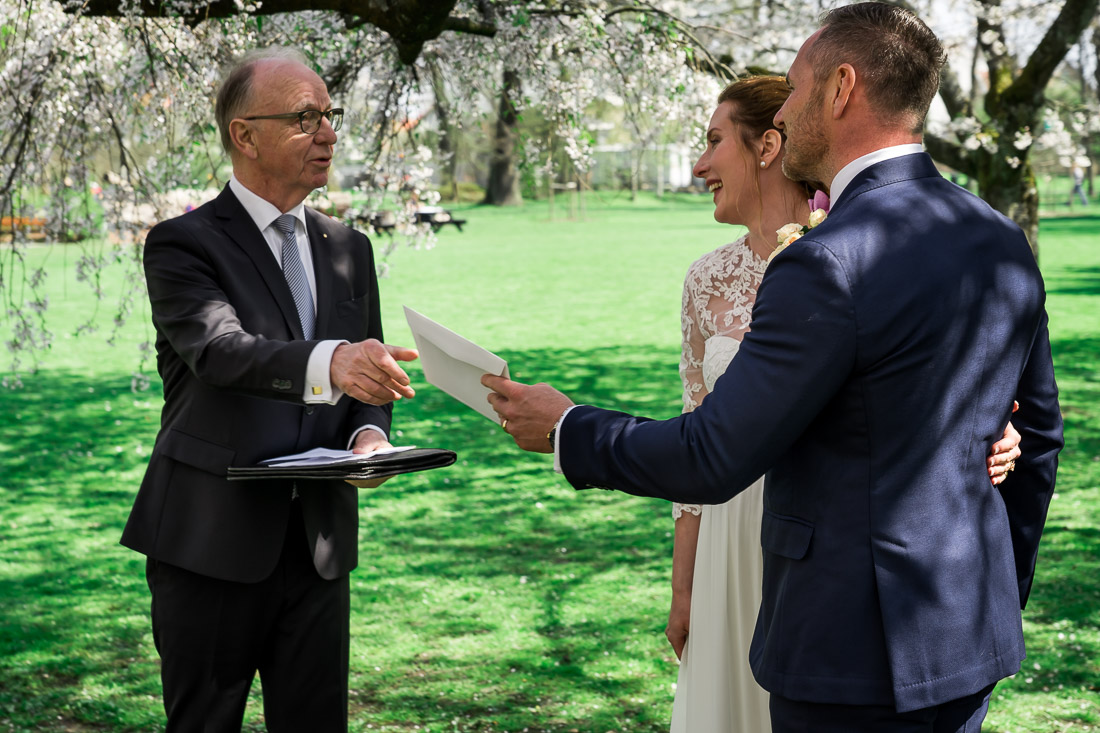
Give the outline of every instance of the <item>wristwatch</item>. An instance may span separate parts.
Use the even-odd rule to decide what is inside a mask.
[[[547,434],[547,438],[553,451],[556,447],[555,445],[557,426],[556,424]]]

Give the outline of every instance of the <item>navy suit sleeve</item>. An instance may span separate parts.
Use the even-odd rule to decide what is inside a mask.
[[[560,455],[564,474],[575,488],[604,488],[684,502],[712,504],[725,502],[756,480],[790,447],[830,400],[853,370],[856,356],[856,326],[846,274],[831,252],[818,242],[804,237],[773,260],[761,285],[753,314],[752,329],[746,336],[737,355],[706,400],[695,411],[661,422],[583,406],[571,411],[562,426]]]
[[[309,356],[316,342],[274,339],[246,331],[221,281],[223,275],[205,250],[209,246],[195,229],[186,225],[182,218],[160,223],[150,231],[145,245],[144,264],[153,321],[171,346],[194,375],[205,384],[256,396],[294,402],[302,402],[300,390],[280,390],[277,385],[291,381],[302,384]]]
[[[1044,311],[1017,390],[1017,398],[1021,409],[1011,417],[1013,424],[1021,434],[1021,456],[1016,462],[1016,468],[1000,486],[1009,519],[1022,609],[1026,603],[1032,584],[1040,539],[1054,488],[1059,453],[1064,445],[1063,429],[1050,346],[1046,315]]]

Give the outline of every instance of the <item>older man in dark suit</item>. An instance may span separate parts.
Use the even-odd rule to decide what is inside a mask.
[[[764,562],[763,599],[749,659],[755,676],[770,695],[775,733],[880,731],[950,733],[979,730],[994,683],[1018,670],[1025,651],[1019,610],[1030,592],[1040,536],[1053,489],[1062,434],[1040,274],[1022,231],[979,199],[943,179],[919,144],[925,114],[937,89],[943,49],[931,31],[910,12],[882,3],[858,3],[833,10],[799,52],[789,72],[792,94],[775,119],[788,135],[784,169],[796,179],[829,181],[832,207],[827,220],[775,256],[759,289],[750,334],[706,401],[696,411],[662,423],[577,405],[545,385],[527,386],[486,375],[491,401],[522,448],[548,452],[556,447],[561,468],[575,488],[606,488],[694,503],[723,503],[767,470],[762,527]],[[991,486],[984,459],[1007,423],[1015,397],[1023,455],[1001,487]]]
[[[121,543],[146,555],[154,636],[160,658],[169,731],[232,731],[240,728],[248,692],[257,669],[263,682],[265,719],[271,731],[344,731],[347,726],[349,572],[357,565],[357,489],[341,481],[227,481],[226,468],[321,446],[366,452],[387,445],[392,401],[414,395],[397,361],[416,358],[416,351],[384,345],[372,248],[366,237],[304,206],[306,195],[326,184],[343,111],[333,108],[324,83],[295,51],[274,49],[247,55],[230,70],[218,94],[216,117],[235,174],[217,199],[181,217],[158,224],[148,235],[144,260],[165,400],[160,432]]]

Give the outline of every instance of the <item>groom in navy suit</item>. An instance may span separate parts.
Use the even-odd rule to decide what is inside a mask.
[[[1025,655],[1020,610],[1027,600],[1063,438],[1044,307],[1043,282],[1024,235],[1011,221],[942,177],[919,145],[925,114],[936,91],[944,54],[938,39],[916,16],[893,5],[862,3],[833,10],[801,49],[788,74],[793,93],[775,119],[788,135],[784,169],[795,179],[830,181],[831,209],[828,219],[774,258],[759,289],[751,331],[709,398],[696,411],[662,422],[574,404],[548,385],[529,386],[490,376],[482,378],[508,431],[524,449],[556,453],[555,462],[576,489],[601,488],[692,503],[724,503],[765,472],[763,599],[750,655],[754,677],[770,693],[773,728],[778,731],[977,731],[995,682],[1017,671]],[[1015,398],[1023,455],[1001,487],[990,486],[984,459],[1006,425]]]

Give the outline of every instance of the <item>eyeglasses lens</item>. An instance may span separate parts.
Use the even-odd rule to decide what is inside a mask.
[[[316,134],[320,129],[322,117],[328,118],[334,131],[339,130],[341,126],[343,117],[343,110],[337,109],[333,109],[323,113],[317,110],[308,110],[302,113],[300,117],[300,123],[302,131],[307,134]]]

